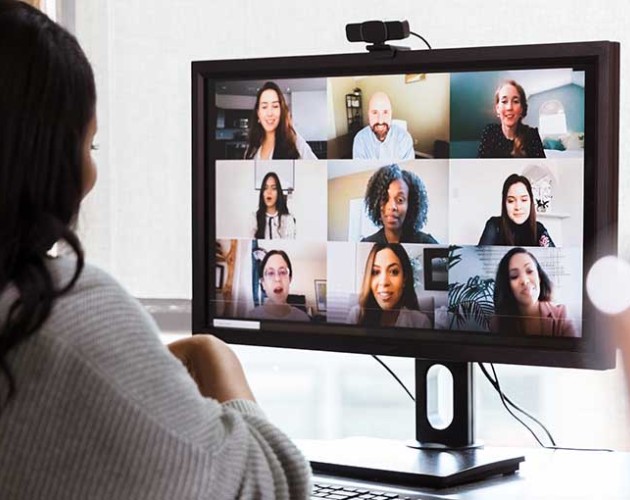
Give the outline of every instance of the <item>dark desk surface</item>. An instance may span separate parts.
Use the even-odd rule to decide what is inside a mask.
[[[429,493],[437,498],[464,500],[492,500],[569,499],[573,500],[622,499],[630,499],[630,452],[600,452],[549,450],[530,448],[501,448],[517,455],[524,455],[526,459],[520,466],[519,472],[509,476],[498,476],[482,481],[451,488],[437,490],[428,488],[404,488],[410,491]],[[297,441],[308,457],[314,446],[339,446],[340,443],[353,442],[351,437],[349,440],[319,441]],[[403,443],[384,440],[370,440],[385,450],[390,450]]]

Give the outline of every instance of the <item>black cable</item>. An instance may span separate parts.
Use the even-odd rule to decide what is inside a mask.
[[[490,376],[482,363],[478,363],[478,364],[482,371],[493,387],[498,393],[503,404],[507,411],[529,431],[533,435],[535,439],[543,448],[553,450],[584,451],[591,451],[612,452],[615,450],[603,448],[586,448],[564,447],[556,446],[554,441],[551,435],[544,425],[534,417],[527,412],[523,410],[512,402],[502,392],[494,366],[491,362],[490,365],[494,375],[494,381]],[[506,401],[516,409],[540,425],[547,434],[553,444],[552,446],[544,445],[530,427],[517,416],[512,411],[508,406]]]
[[[495,379],[493,379],[487,371],[485,367],[482,363],[477,363],[486,377],[493,387],[497,392],[501,391],[506,402],[516,410],[536,423],[541,427],[548,437],[553,446],[557,445],[555,441],[550,433],[543,423],[537,419],[532,415],[510,400],[508,396],[503,393],[500,388],[494,367],[492,363],[490,364],[495,375]]]
[[[432,49],[431,45],[429,43],[425,38],[418,34],[414,32],[410,31],[410,34],[416,36],[416,37],[421,39],[427,46],[430,50]]]
[[[542,442],[534,431],[522,420],[512,411],[506,402],[505,397],[500,387],[497,376],[492,363],[490,365],[494,373],[496,386],[493,383],[493,386],[498,393],[500,397],[502,403],[510,415],[528,430],[541,447],[545,448],[546,446]]]
[[[394,378],[402,387],[412,400],[415,402],[415,398],[405,385],[400,379],[378,356],[374,355],[371,356],[382,365]]]

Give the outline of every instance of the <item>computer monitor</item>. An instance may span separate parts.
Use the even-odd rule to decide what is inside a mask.
[[[612,42],[576,43],[239,60],[200,61],[192,63],[193,207],[193,332],[212,332],[230,343],[412,357],[417,358],[418,441],[438,441],[452,447],[472,446],[471,361],[601,369],[615,366],[602,320],[585,292],[585,275],[597,258],[616,253],[618,170],[619,44]],[[451,430],[433,430],[426,423],[424,376],[432,363],[448,363],[456,377],[455,421]]]

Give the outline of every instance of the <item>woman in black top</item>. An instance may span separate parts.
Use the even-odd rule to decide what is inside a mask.
[[[495,94],[495,111],[501,122],[500,124],[489,124],[483,130],[478,152],[478,158],[510,158],[514,157],[531,158],[546,158],[538,130],[522,123],[522,119],[527,116],[528,105],[524,89],[515,80],[507,80],[500,85]]]
[[[536,221],[536,216],[531,185],[526,177],[516,174],[512,174],[504,182],[502,193],[501,217],[492,217],[487,221],[478,245],[538,246],[545,247],[551,247],[555,246],[544,225]]]
[[[397,163],[379,168],[368,181],[364,202],[367,214],[374,224],[381,227],[379,231],[360,240],[365,242],[386,243],[415,243],[434,244],[438,243],[431,235],[420,231],[427,221],[428,201],[426,188],[419,176],[406,170],[401,170]]]

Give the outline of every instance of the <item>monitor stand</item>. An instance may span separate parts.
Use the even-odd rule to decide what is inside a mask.
[[[416,441],[406,444],[385,440],[365,438],[353,438],[318,442],[322,445],[307,446],[304,451],[316,473],[331,474],[390,483],[441,488],[453,486],[501,474],[511,474],[517,471],[524,458],[499,449],[483,447],[474,441],[473,396],[473,367],[471,363],[430,361],[417,359],[415,367],[416,375]],[[427,386],[429,369],[437,365],[445,366],[453,376],[452,402],[453,406],[453,417],[450,425],[442,429],[432,426],[427,404],[431,395]]]

